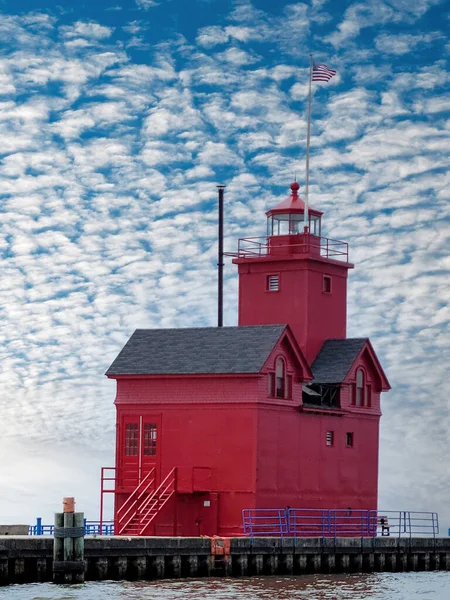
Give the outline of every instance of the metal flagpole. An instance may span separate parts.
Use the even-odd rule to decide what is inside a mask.
[[[305,190],[305,199],[304,222],[304,230],[305,232],[309,231],[309,215],[308,211],[309,205],[309,167],[310,145],[311,110],[312,86],[312,81],[313,59],[311,53],[310,56],[309,92],[308,109],[307,132],[306,162]]]
[[[224,220],[224,193],[225,185],[218,185],[218,264],[217,262],[218,269],[218,327],[223,327],[223,269],[224,265],[223,240],[224,236],[223,232]]]

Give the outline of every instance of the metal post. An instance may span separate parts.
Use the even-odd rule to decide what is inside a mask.
[[[218,185],[218,262],[218,327],[223,327],[223,269],[224,265],[223,260],[223,224],[224,218],[223,214],[224,206],[224,185]]]
[[[99,526],[99,535],[102,535],[103,525],[103,509],[104,487],[104,469],[102,466],[101,471],[101,482],[100,501],[100,505]]]
[[[305,189],[305,198],[304,221],[304,231],[306,234],[309,230],[309,216],[308,212],[309,206],[309,169],[310,147],[310,140],[311,118],[312,81],[313,61],[312,54],[310,54],[310,62],[309,85],[308,111],[307,130],[306,166]]]

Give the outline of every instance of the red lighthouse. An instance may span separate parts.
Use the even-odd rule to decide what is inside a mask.
[[[321,212],[310,208],[306,228],[304,221],[305,205],[298,195],[299,184],[293,182],[289,198],[268,212],[268,237],[241,239],[233,261],[239,268],[239,327],[215,328],[136,330],[106,374],[117,381],[117,426],[115,480],[115,534],[170,535],[234,535],[242,533],[242,509],[290,507],[375,509],[377,505],[378,445],[381,392],[390,387],[368,338],[346,339],[346,286],[349,267],[347,244],[321,237]]]

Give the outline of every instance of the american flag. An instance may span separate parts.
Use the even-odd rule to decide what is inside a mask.
[[[312,73],[312,81],[324,81],[328,82],[335,74],[336,76],[336,71],[330,68],[323,64],[314,63]]]

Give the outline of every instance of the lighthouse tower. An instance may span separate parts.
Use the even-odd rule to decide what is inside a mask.
[[[346,339],[347,272],[354,266],[348,262],[348,247],[346,243],[321,237],[321,221],[323,213],[310,207],[308,213],[308,228],[304,226],[305,203],[299,196],[299,184],[295,181],[291,186],[291,196],[267,212],[267,239],[247,238],[240,241],[238,256],[232,261],[238,265],[239,279],[239,326],[250,325],[289,323],[307,360],[311,364],[326,339]]]

